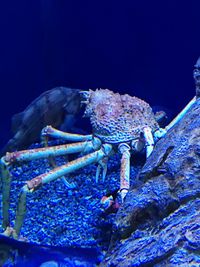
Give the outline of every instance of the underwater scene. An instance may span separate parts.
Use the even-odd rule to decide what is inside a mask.
[[[1,60],[0,65],[0,85],[2,89],[0,112],[1,127],[0,136],[0,267],[98,267],[134,267],[138,266],[175,267],[200,266],[200,83],[200,67],[199,2],[194,0],[189,5],[178,1],[159,2],[113,1],[99,3],[90,1],[37,0],[32,2],[1,3],[0,25],[2,34],[0,45]]]

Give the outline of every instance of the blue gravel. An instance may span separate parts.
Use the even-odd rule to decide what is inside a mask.
[[[102,196],[109,192],[113,191],[119,188],[120,156],[117,154],[109,159],[108,168],[108,172],[104,183],[99,178],[99,183],[95,183],[96,166],[92,165],[79,170],[65,177],[66,180],[60,179],[45,185],[35,192],[28,195],[27,200],[27,212],[24,224],[22,228],[21,235],[27,238],[31,242],[46,245],[60,246],[97,247],[103,253],[107,250],[111,235],[111,230],[115,214],[106,214],[102,208],[100,202]],[[17,200],[19,195],[20,189],[24,184],[24,182],[33,178],[42,173],[48,172],[52,168],[49,164],[48,160],[35,160],[19,166],[14,165],[11,170],[13,176],[11,196],[11,206],[10,213],[12,226],[14,223],[14,219]],[[139,169],[140,168],[133,165],[131,167],[131,175],[133,183]],[[57,166],[66,163],[66,158],[61,157],[56,159]],[[68,188],[66,181],[71,184],[72,188]],[[36,144],[31,147],[38,147],[40,144]]]

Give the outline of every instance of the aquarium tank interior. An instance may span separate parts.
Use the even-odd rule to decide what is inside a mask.
[[[0,141],[0,267],[65,267],[72,266],[91,267],[182,266],[200,266],[200,225],[199,221],[200,199],[200,44],[199,1],[108,1],[34,0],[36,1],[0,1],[0,27],[1,31],[0,54],[0,82],[1,94],[0,117],[1,126]]]

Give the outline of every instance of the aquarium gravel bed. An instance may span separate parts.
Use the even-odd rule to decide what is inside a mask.
[[[108,160],[108,171],[104,184],[99,176],[99,183],[95,182],[96,165],[91,165],[68,175],[64,178],[71,184],[71,189],[67,186],[63,179],[48,183],[33,193],[27,195],[27,214],[22,228],[21,235],[32,242],[44,245],[83,247],[97,247],[102,251],[106,251],[108,247],[111,234],[112,223],[115,217],[115,213],[107,214],[101,205],[100,200],[107,193],[119,189],[120,161],[120,155],[116,154]],[[14,165],[11,170],[13,174],[11,196],[11,206],[10,213],[12,226],[14,223],[16,205],[20,190],[26,181],[31,179],[42,173],[47,172],[52,168],[46,159],[44,160],[36,160],[18,165]],[[131,178],[135,177],[140,167],[131,166]],[[56,164],[59,165],[66,163],[66,158],[56,158]],[[32,148],[38,147],[40,145],[35,143]]]

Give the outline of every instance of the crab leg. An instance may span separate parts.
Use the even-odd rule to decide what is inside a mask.
[[[5,230],[9,225],[9,211],[8,213],[10,202],[10,195],[11,181],[11,177],[7,168],[3,161],[3,158],[1,158],[0,166],[1,170],[2,178],[2,206],[3,208],[2,213],[3,221],[2,226]]]
[[[28,150],[19,151],[11,153],[7,153],[6,156],[2,157],[0,162],[1,166],[2,184],[3,192],[2,190],[3,208],[3,226],[4,228],[9,225],[9,215],[10,195],[10,191],[11,177],[9,172],[8,167],[11,163],[25,161],[29,161],[34,159],[38,159],[45,158],[49,156],[58,156],[67,154],[71,153],[82,152],[91,152],[92,150],[96,150],[100,148],[101,144],[101,143],[100,139],[96,138],[95,137],[92,141],[88,141],[76,143],[74,144],[60,145],[52,147],[47,147]]]
[[[196,95],[185,107],[172,121],[173,122],[168,123],[170,124],[166,126],[165,129],[167,131],[171,129],[175,124],[181,120],[191,107],[196,101]]]
[[[146,146],[146,157],[148,158],[152,152],[154,147],[154,141],[151,128],[149,127],[145,127],[143,130],[145,140]]]
[[[51,126],[47,126],[42,130],[41,135],[42,140],[47,141],[44,139],[48,137],[59,138],[63,140],[70,141],[90,141],[94,138],[93,137],[92,135],[82,135],[69,133],[61,131],[56,129]]]
[[[26,211],[26,197],[27,193],[30,193],[34,191],[44,184],[56,180],[61,177],[69,173],[84,167],[90,164],[98,162],[104,158],[105,157],[109,156],[112,150],[112,146],[108,144],[104,144],[101,149],[90,154],[77,159],[72,161],[49,172],[38,176],[29,181],[27,181],[27,184],[23,186],[23,187],[20,194],[16,215],[16,219],[14,229],[15,234],[16,232],[16,236],[17,238],[19,234],[23,223]]]
[[[41,142],[45,145],[43,146],[48,147],[48,143],[49,137],[58,138],[68,141],[91,141],[93,137],[92,135],[84,135],[74,134],[66,132],[61,131],[52,127],[52,126],[49,125],[42,129],[41,134]],[[50,155],[49,160],[50,163],[55,169],[56,165],[56,164],[53,158]],[[62,179],[65,185],[67,185],[68,188],[72,186],[66,181],[65,177],[62,178]]]
[[[118,148],[119,150],[122,155],[121,159],[121,163],[120,180],[120,192],[122,201],[122,203],[129,189],[130,185],[130,148],[128,144],[124,143],[123,143],[118,146]]]
[[[10,153],[9,152],[3,157],[5,162],[8,164],[15,162],[28,161],[36,159],[46,158],[50,156],[59,156],[73,153],[82,152],[90,152],[91,150],[95,150],[99,148],[101,146],[101,142],[100,139],[95,137],[92,141],[79,142],[74,144],[68,144],[49,147],[45,147],[27,150],[18,151]]]
[[[154,133],[155,138],[160,138],[164,136],[167,132],[168,131],[176,124],[181,120],[191,107],[196,101],[197,97],[195,96],[185,107],[169,124],[163,129],[161,128]]]

